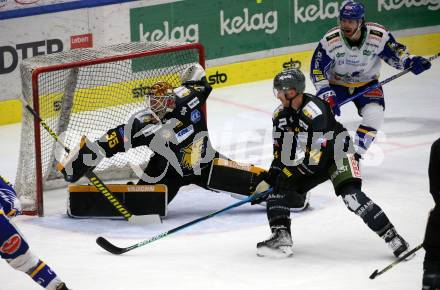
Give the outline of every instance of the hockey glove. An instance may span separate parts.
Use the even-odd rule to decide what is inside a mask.
[[[430,69],[431,65],[431,62],[427,59],[423,57],[419,56],[413,56],[413,57],[406,60],[404,64],[404,69],[406,69],[410,68],[411,72],[417,75],[425,71],[426,70]]]
[[[264,171],[263,171],[257,175],[253,181],[250,188],[250,192],[253,193],[258,193],[263,192],[269,189],[270,187],[270,178],[268,172]],[[266,195],[251,201],[251,205],[258,204],[259,204],[267,199],[267,195]]]
[[[83,135],[79,146],[71,151],[68,155],[62,162],[58,163],[57,168],[63,175],[64,179],[68,182],[75,182],[85,175],[88,170],[93,170],[105,156],[105,155],[101,153],[99,145],[93,142],[91,142]]]
[[[336,96],[336,94],[334,90],[329,87],[324,87],[317,92],[317,97],[321,99],[326,101],[330,106],[334,115],[340,116],[340,111],[339,106],[335,100]]]
[[[293,173],[286,167],[284,167],[278,175],[275,182],[273,186],[275,195],[276,194],[282,192],[288,192],[292,189],[289,188],[291,187],[290,180],[293,175]]]

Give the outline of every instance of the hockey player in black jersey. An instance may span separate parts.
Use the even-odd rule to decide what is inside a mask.
[[[168,203],[172,201],[181,187],[190,184],[195,184],[207,189],[221,190],[246,195],[251,194],[253,187],[252,180],[262,169],[249,164],[239,164],[224,157],[211,146],[203,107],[212,89],[206,79],[204,69],[199,65],[193,65],[186,69],[181,75],[182,86],[174,88],[166,82],[161,81],[152,85],[149,90],[148,97],[150,104],[147,108],[133,115],[128,122],[111,129],[101,138],[95,142],[91,142],[83,138],[81,145],[64,160],[59,168],[68,182],[76,182],[84,175],[86,171],[94,168],[102,159],[111,157],[117,154],[139,146],[147,146],[154,152],[137,184],[163,184],[167,186]]]
[[[287,205],[290,200],[301,200],[304,194],[319,184],[330,179],[333,184],[336,195],[341,197],[350,211],[361,217],[368,227],[382,237],[391,248],[395,256],[400,256],[408,250],[408,243],[398,234],[386,215],[361,189],[361,175],[356,158],[348,152],[355,152],[347,131],[341,124],[336,121],[328,104],[312,95],[305,93],[305,77],[301,71],[295,69],[279,73],[274,79],[274,94],[283,104],[274,112],[273,125],[274,159],[268,173],[260,176],[275,189],[267,198],[267,214],[272,235],[266,240],[257,244],[257,256],[268,256],[285,257],[293,255],[290,222],[290,211]]]
[[[423,245],[426,252],[424,261],[423,290],[440,290],[440,179],[439,181],[440,173],[440,138],[433,143],[431,149],[428,173],[429,173],[430,190],[435,202],[435,206],[431,212],[428,219],[424,241]]]

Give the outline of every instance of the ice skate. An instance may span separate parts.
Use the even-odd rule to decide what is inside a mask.
[[[395,227],[391,228],[382,236],[390,248],[392,249],[394,256],[398,258],[404,255],[409,252],[409,244],[396,232]],[[413,254],[406,258],[405,260],[409,260],[415,256],[415,254]]]
[[[272,229],[273,231],[271,236],[266,240],[257,244],[257,256],[263,257],[267,257],[280,258],[289,257],[293,255],[293,251],[292,247],[293,245],[292,241],[291,236],[286,227],[282,226],[283,227],[277,227]]]

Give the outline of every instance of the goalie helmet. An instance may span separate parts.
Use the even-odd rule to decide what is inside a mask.
[[[275,76],[273,84],[274,91],[275,97],[278,90],[279,91],[287,91],[291,89],[295,89],[298,94],[302,94],[305,89],[305,77],[303,73],[298,69],[290,69],[279,73]]]
[[[175,106],[175,94],[172,86],[168,83],[164,81],[160,81],[152,85],[149,90],[148,99],[149,103],[149,107],[161,120],[165,114],[174,110]]]

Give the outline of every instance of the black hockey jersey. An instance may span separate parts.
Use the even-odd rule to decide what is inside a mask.
[[[273,148],[274,158],[269,173],[273,179],[285,166],[295,176],[311,175],[320,171],[334,158],[334,154],[335,140],[339,140],[339,144],[344,148],[345,139],[348,135],[347,131],[340,123],[336,121],[330,107],[327,103],[312,95],[304,93],[302,106],[297,110],[290,108],[284,108],[281,104],[275,111],[273,117]]]
[[[97,142],[105,151],[108,158],[120,152],[124,152],[131,148],[142,146],[148,146],[155,154],[159,154],[166,158],[170,164],[180,173],[184,176],[193,174],[195,169],[201,169],[207,166],[211,160],[203,160],[207,154],[213,154],[214,151],[211,146],[208,135],[206,119],[202,108],[206,100],[212,89],[204,77],[201,81],[188,83],[173,90],[176,95],[175,107],[173,111],[168,113],[162,118],[161,122],[157,122],[148,108],[133,115],[128,122],[108,131],[106,135]]]

